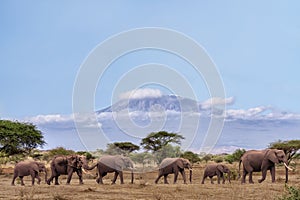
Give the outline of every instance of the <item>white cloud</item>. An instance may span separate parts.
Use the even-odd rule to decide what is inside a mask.
[[[119,98],[122,99],[141,99],[149,97],[156,98],[157,98],[162,96],[162,92],[160,90],[156,89],[144,88],[146,89],[139,89],[130,91],[120,94]]]
[[[200,104],[203,109],[209,109],[214,106],[222,105],[226,104],[224,105],[230,105],[234,103],[234,97],[224,98],[216,97],[212,97],[214,98],[211,98],[205,101]]]
[[[72,115],[66,115],[55,114],[51,115],[38,115],[33,117],[29,117],[25,118],[25,121],[29,121],[35,124],[43,124],[59,122],[67,122],[72,120],[73,122],[73,118]]]
[[[231,109],[226,111],[226,118],[231,120],[238,119],[254,120],[261,119],[269,120],[276,119],[280,120],[289,119],[300,119],[300,114],[287,112],[279,111],[275,109],[270,106],[258,106],[260,107],[256,107],[247,109]]]
[[[28,117],[23,120],[27,121],[37,125],[47,126],[56,127],[71,127],[76,125],[74,124],[75,118],[73,114],[69,115],[52,114],[54,115],[39,115],[32,117]],[[76,121],[79,126],[87,128],[97,127],[101,127],[101,124],[94,120],[96,117],[94,113],[92,114],[82,114],[76,115]]]

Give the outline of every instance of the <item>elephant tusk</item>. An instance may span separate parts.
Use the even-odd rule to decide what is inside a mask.
[[[83,167],[82,170],[85,174],[91,174],[85,170]]]
[[[288,167],[286,163],[284,163],[284,165],[288,170],[292,171],[293,169],[289,167]]]

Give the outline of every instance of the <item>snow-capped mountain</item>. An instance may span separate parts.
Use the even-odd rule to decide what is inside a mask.
[[[142,112],[155,112],[164,111],[187,112],[199,112],[201,108],[201,104],[196,101],[188,98],[185,98],[173,95],[163,95],[160,97],[153,97],[139,98],[127,99],[123,99],[108,107],[97,111],[97,113],[108,112],[115,112],[126,111],[133,112],[137,111]]]

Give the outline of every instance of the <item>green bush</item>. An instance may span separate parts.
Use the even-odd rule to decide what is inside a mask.
[[[287,191],[287,194],[281,195],[283,196],[276,198],[279,200],[300,200],[300,188],[298,188],[291,186],[286,185],[285,187]]]
[[[224,158],[221,156],[217,156],[213,158],[213,161],[217,163],[219,163],[223,162]]]
[[[57,155],[70,155],[75,154],[75,151],[71,150],[68,150],[62,147],[59,147],[49,150],[49,152],[43,155],[43,159],[46,160],[48,160]]]
[[[86,157],[87,160],[94,159],[94,157],[91,153],[84,151],[80,151],[76,152],[78,155],[82,155]]]
[[[207,154],[203,156],[201,160],[205,161],[206,163],[212,159],[212,154]]]
[[[225,155],[225,159],[224,157],[225,161],[231,164],[236,161],[239,161],[241,157],[246,151],[245,149],[237,149],[237,151],[236,149],[234,153],[233,151],[233,153],[226,156]]]
[[[192,164],[200,161],[200,159],[198,155],[190,151],[187,151],[183,153],[179,156],[181,157],[189,160]]]

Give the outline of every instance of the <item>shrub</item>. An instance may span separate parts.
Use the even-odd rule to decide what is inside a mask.
[[[207,155],[203,156],[202,161],[203,159],[206,163],[212,159],[212,155],[210,154],[205,154]]]
[[[192,164],[197,162],[201,160],[200,159],[198,155],[190,151],[187,151],[180,155],[180,157],[181,157],[189,160]]]
[[[78,155],[82,155],[86,157],[87,160],[94,159],[94,157],[91,153],[84,151],[80,151],[76,152]]]
[[[49,150],[49,152],[43,155],[43,159],[46,160],[50,159],[55,156],[58,155],[71,155],[76,153],[72,150],[68,150],[62,147],[59,147]]]
[[[223,162],[224,158],[221,156],[217,156],[213,158],[214,162],[219,163]]]
[[[285,194],[280,197],[278,197],[278,200],[300,200],[300,188],[298,188],[291,186],[286,185],[285,187],[287,191],[287,194]]]

